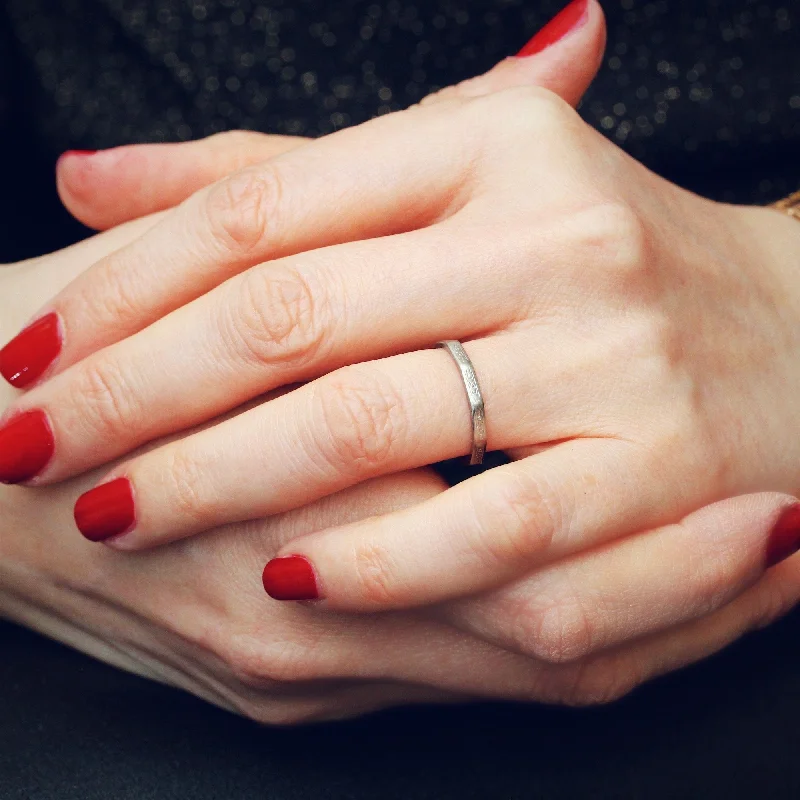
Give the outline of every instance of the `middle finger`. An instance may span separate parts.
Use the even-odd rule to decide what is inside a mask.
[[[529,271],[523,280],[520,270],[493,270],[491,291],[476,291],[474,275],[486,274],[499,247],[491,254],[481,233],[447,224],[406,235],[336,247],[261,266],[233,280],[132,337],[91,356],[26,394],[5,414],[11,428],[19,414],[36,421],[41,447],[32,434],[15,437],[0,428],[8,461],[20,463],[6,475],[0,470],[0,481],[53,483],[118,457],[147,442],[206,421],[278,387],[311,379],[341,366],[428,346],[442,338],[469,338],[502,326],[516,313],[532,281]],[[458,253],[442,259],[445,246],[455,238],[460,242]],[[514,265],[525,255],[504,252],[500,263]],[[436,292],[431,291],[429,276],[433,264],[440,272]],[[7,448],[14,446],[21,450],[16,457]]]
[[[469,452],[472,433],[471,419],[461,376],[445,351],[428,349],[342,369],[208,429],[154,450],[114,469],[97,488],[80,499],[75,513],[83,533],[95,541],[114,538],[113,545],[127,549],[155,546],[223,524],[281,513],[374,477],[449,459]],[[547,362],[545,344],[524,331],[467,343],[487,399],[489,448],[502,449],[518,444],[562,439],[574,434],[583,394],[572,390],[589,359],[567,363]],[[507,381],[516,364],[514,353],[524,349],[529,359],[542,365],[535,375],[525,369],[518,380]],[[600,361],[599,347],[589,358]]]

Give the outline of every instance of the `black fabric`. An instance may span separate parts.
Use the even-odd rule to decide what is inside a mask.
[[[800,714],[800,613],[753,635],[711,660],[653,683],[613,706],[587,710],[500,705],[394,710],[351,722],[292,729],[264,729],[178,692],[124,674],[18,628],[0,625],[0,796],[4,800],[304,800],[609,800],[676,800],[680,798],[748,800],[795,800],[800,794],[797,724]]]
[[[54,248],[85,233],[59,211],[52,184],[52,167],[59,152],[68,148],[101,148],[131,141],[181,140],[236,127],[315,136],[418,101],[429,90],[478,73],[512,53],[564,5],[562,0],[113,0],[1,0],[0,11],[0,127],[4,184],[15,191],[0,193],[0,260],[12,260]],[[604,0],[610,33],[606,62],[580,109],[586,120],[659,173],[695,191],[727,201],[765,203],[800,186],[800,2],[792,0]],[[50,224],[41,225],[35,215],[44,207]]]
[[[0,625],[0,800],[157,800],[267,797],[282,800],[530,798],[798,798],[800,790],[796,729],[800,713],[800,615],[795,615],[702,664],[649,685],[615,706],[587,711],[495,705],[399,710],[337,725],[288,730],[261,729],[181,693],[126,675],[11,625]],[[63,246],[86,233],[60,209],[52,186],[52,167],[60,149],[102,147],[131,140],[179,140],[234,126],[315,135],[412,102],[430,88],[478,72],[517,48],[563,4],[552,0],[325,2],[299,0],[7,0],[0,7],[0,138],[4,177],[0,200],[0,261],[11,261]],[[610,23],[609,57],[581,112],[589,121],[660,173],[710,197],[764,203],[800,184],[800,4],[795,0],[655,0],[621,0],[605,4]]]

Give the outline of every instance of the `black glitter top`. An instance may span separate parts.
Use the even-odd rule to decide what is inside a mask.
[[[185,0],[6,0],[9,72],[26,86],[25,101],[34,102],[36,129],[53,152],[69,148],[101,148],[133,141],[184,140],[235,127],[316,136],[413,103],[433,89],[482,71],[519,47],[566,3],[549,0]],[[609,45],[602,72],[580,108],[585,119],[650,167],[687,187],[721,199],[765,203],[800,186],[800,1],[794,0],[609,0],[603,4],[609,20]]]

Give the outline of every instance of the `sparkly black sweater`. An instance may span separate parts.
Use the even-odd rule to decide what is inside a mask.
[[[6,0],[0,15],[0,133],[5,143],[41,169],[44,182],[58,152],[68,148],[100,148],[132,141],[183,140],[234,127],[315,136],[415,102],[432,89],[480,72],[518,48],[565,3],[557,0],[202,0]],[[587,120],[647,165],[687,187],[721,199],[759,203],[788,193],[800,184],[800,4],[795,0],[606,0],[610,39],[604,66],[580,109]],[[12,241],[25,234],[12,226]]]
[[[611,708],[584,711],[491,705],[402,710],[337,726],[264,731],[194,699],[110,668],[19,628],[0,622],[0,797],[39,800],[211,800],[268,797],[272,800],[505,800],[521,798],[624,800],[800,798],[797,732],[800,707],[800,617],[797,613],[707,662],[655,682]],[[59,208],[51,173],[58,153],[67,148],[100,148],[131,141],[182,140],[236,127],[315,136],[415,102],[433,88],[481,72],[522,45],[567,0],[0,0],[0,263],[53,250],[86,233]],[[585,119],[650,167],[687,187],[720,199],[763,203],[800,186],[800,0],[604,0],[609,23],[609,46],[603,69],[581,108]]]

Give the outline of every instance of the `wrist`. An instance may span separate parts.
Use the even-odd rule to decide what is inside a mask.
[[[765,277],[772,282],[776,306],[781,313],[792,316],[798,325],[797,332],[800,337],[800,221],[774,208],[748,206],[744,207],[731,207],[735,211],[741,247],[745,248],[744,252],[753,251],[753,263],[763,265]]]

